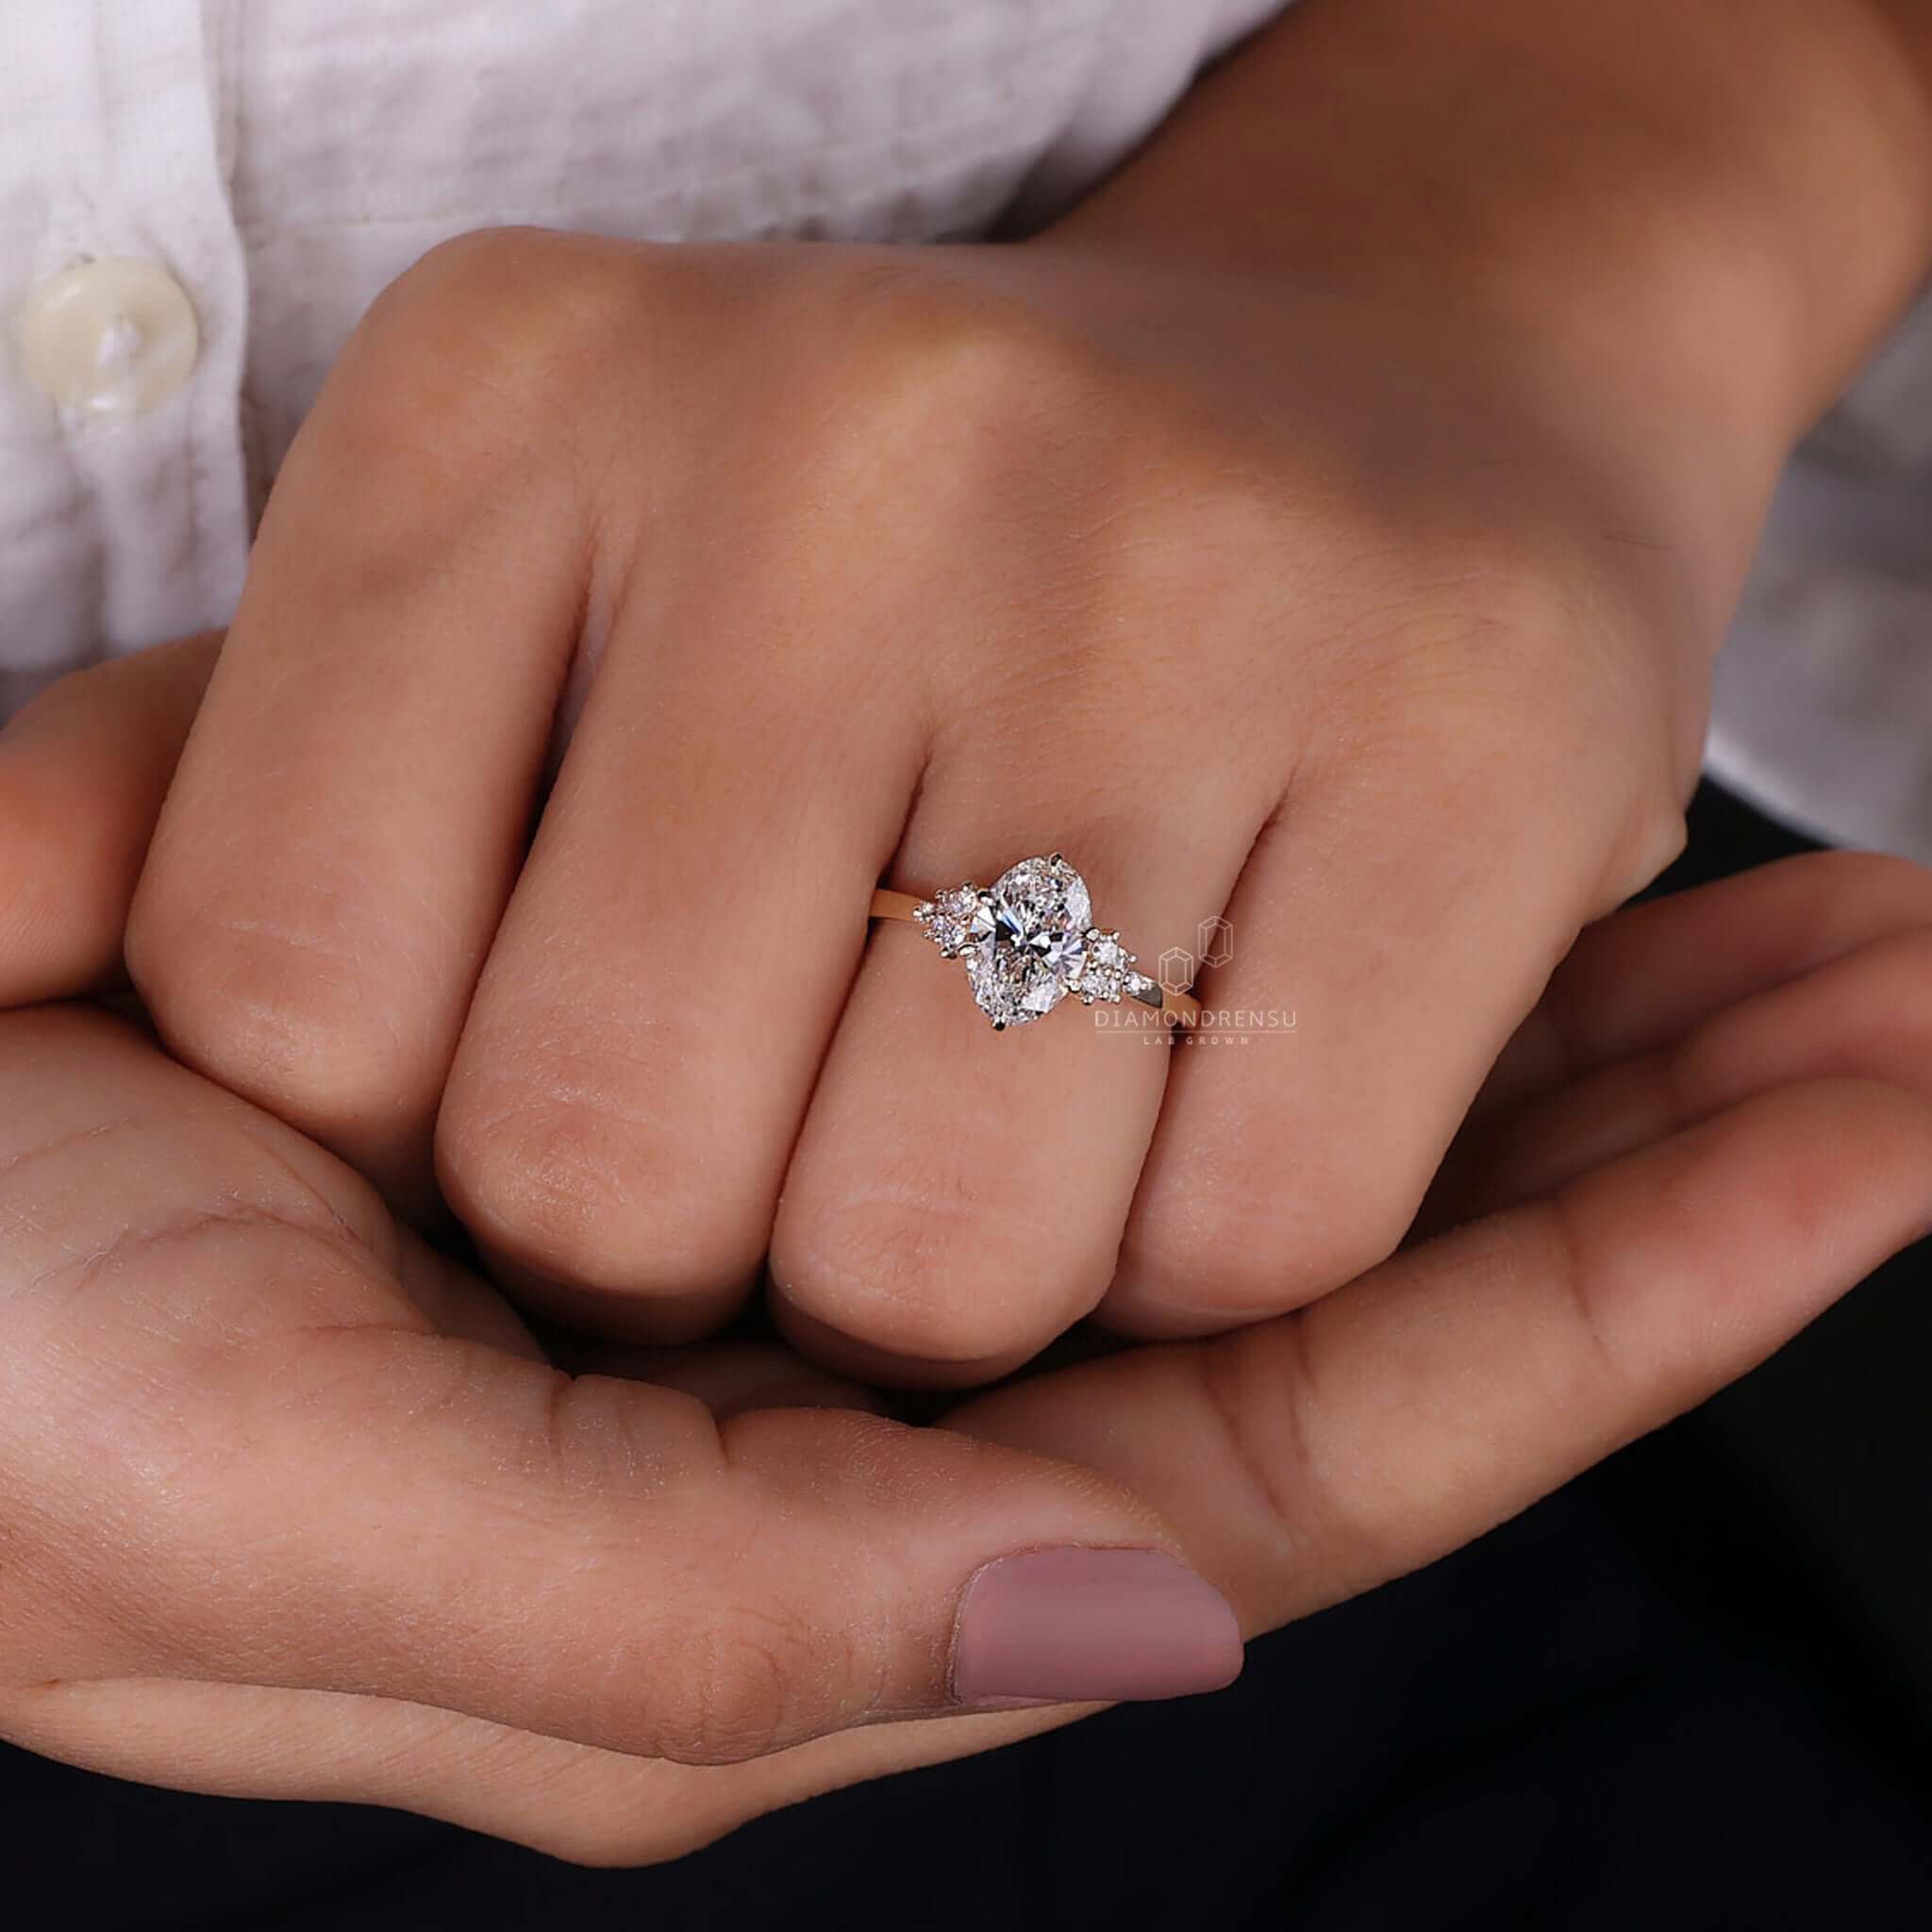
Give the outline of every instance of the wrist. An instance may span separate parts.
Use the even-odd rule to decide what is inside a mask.
[[[1932,8],[1917,0],[1724,0],[1688,9],[1677,0],[1640,0],[1614,11],[1564,0],[1490,0],[1454,8],[1416,8],[1404,0],[1308,1],[1207,82],[1147,152],[1057,228],[1058,240],[1301,280],[1335,280],[1525,345],[1718,443],[1730,473],[1763,484],[1908,296],[1932,258]]]

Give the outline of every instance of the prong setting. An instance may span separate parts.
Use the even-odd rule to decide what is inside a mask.
[[[961,959],[975,1000],[996,1031],[1004,1031],[1042,1017],[1071,992],[1085,1006],[1120,1003],[1124,998],[1158,1006],[1160,990],[1137,968],[1138,956],[1125,947],[1119,932],[1091,924],[1091,902],[1085,881],[1060,853],[1021,859],[988,889],[970,881],[936,893],[914,907],[909,915],[947,959]]]
[[[970,882],[937,894],[915,908],[911,918],[936,943],[943,958],[958,958],[972,941],[973,929],[984,918],[986,895],[977,886]]]
[[[1083,962],[1074,988],[1083,1004],[1091,1006],[1096,1002],[1118,1004],[1126,990],[1138,957],[1124,946],[1118,930],[1108,932],[1095,927],[1087,932]]]

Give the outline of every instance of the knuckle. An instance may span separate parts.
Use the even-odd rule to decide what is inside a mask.
[[[1210,1184],[1166,1190],[1152,1197],[1131,1232],[1128,1256],[1131,1277],[1145,1296],[1169,1307],[1232,1323],[1265,1317],[1299,1307],[1383,1263],[1398,1247],[1422,1199],[1423,1182],[1364,1163],[1325,1162],[1324,1171],[1284,1186],[1282,1168],[1237,1158],[1224,1161]]]
[[[194,1065],[299,1124],[394,1110],[395,1096],[431,1077],[425,1043],[403,1037],[386,991],[338,941],[345,924],[339,894],[316,889],[285,900],[281,918],[199,908],[191,927],[160,909],[148,891],[138,902],[125,937],[129,977],[169,1045]]]
[[[637,1161],[623,1155],[624,1124],[584,1099],[515,1076],[507,1068],[479,1086],[465,1083],[459,1097],[445,1107],[437,1133],[438,1163],[452,1208],[478,1238],[520,1264],[586,1286],[617,1286],[619,1228],[635,1211]]]
[[[797,1620],[779,1609],[705,1614],[673,1635],[661,1656],[675,1660],[675,1670],[666,1673],[650,1718],[655,1748],[676,1762],[696,1765],[729,1765],[762,1757],[810,1734],[811,1725],[798,1688],[808,1681],[827,1689],[828,1662]]]
[[[1306,1322],[1297,1319],[1207,1344],[1192,1356],[1201,1393],[1226,1446],[1228,1464],[1292,1551],[1317,1546],[1332,1523],[1315,1451],[1322,1440],[1321,1399]]]
[[[570,476],[580,436],[602,419],[582,399],[608,391],[586,374],[603,358],[636,302],[636,281],[614,244],[532,228],[475,231],[437,245],[382,291],[359,321],[289,460],[293,475],[318,463],[368,488],[372,478],[414,487],[410,500],[432,501],[438,490],[459,476],[465,499],[488,502],[504,493],[525,498],[543,476]]]
[[[1004,294],[984,282],[968,282],[929,261],[885,251],[855,264],[826,286],[838,337],[849,344],[848,365],[876,376],[891,408],[918,408],[936,387],[942,404],[1004,411],[1018,394],[1060,381],[1082,367],[1074,333],[1035,303]]]
[[[1071,476],[1069,430],[1095,389],[1093,366],[1075,331],[1042,308],[931,265],[887,254],[858,258],[786,295],[809,307],[793,318],[797,339],[818,346],[810,360],[787,365],[788,384],[808,399],[817,444],[813,459],[857,493],[901,492],[908,464],[921,475],[921,516],[944,516],[984,502],[994,475],[1024,503],[1048,504],[1057,482]]]
[[[1441,1426],[1437,1455],[1417,1465],[1378,1456],[1352,1426],[1365,1393],[1346,1342],[1333,1343],[1320,1309],[1219,1338],[1195,1351],[1202,1394],[1218,1424],[1231,1478],[1244,1484],[1262,1516],[1298,1560],[1284,1572],[1320,1577],[1324,1602],[1371,1587],[1413,1563],[1417,1524],[1431,1522],[1468,1483],[1472,1451],[1480,1452],[1480,1430],[1472,1430],[1470,1444],[1457,1440],[1453,1415]],[[1377,1362],[1376,1376],[1404,1392],[1396,1398],[1405,1412],[1438,1407],[1428,1385],[1428,1370],[1398,1343]]]
[[[473,230],[435,245],[383,291],[367,312],[358,333],[382,352],[415,357],[426,346],[454,360],[457,374],[517,395],[530,377],[546,375],[546,353],[575,347],[610,328],[628,302],[628,280],[613,269],[620,257],[610,243],[532,226]]]
[[[601,1044],[597,1052],[547,1049],[478,1054],[468,1041],[437,1125],[437,1160],[451,1205],[480,1239],[515,1263],[580,1288],[634,1291],[656,1279],[690,1284],[749,1269],[755,1257],[741,1251],[751,1237],[719,1213],[703,1183],[710,1137],[701,1125],[677,1126],[652,1096],[665,1087],[662,1068],[646,1068]]]
[[[989,1361],[1021,1345],[1042,1341],[1099,1301],[1113,1257],[1069,1254],[1065,1230],[1041,1225],[1039,1211],[984,1202],[949,1202],[941,1191],[873,1190],[781,1220],[773,1246],[772,1275],[786,1296],[808,1313],[852,1337],[893,1354],[962,1365]]]
[[[1363,614],[1337,639],[1337,659],[1317,689],[1322,716],[1310,741],[1309,768],[1335,778],[1371,760],[1407,791],[1467,816],[1507,826],[1512,840],[1562,851],[1563,874],[1579,882],[1577,918],[1596,917],[1661,873],[1685,843],[1680,751],[1686,698],[1669,653],[1643,648],[1630,623],[1575,570],[1516,536],[1444,558],[1426,544],[1399,567],[1397,587],[1361,605]]]
[[[1596,585],[1536,532],[1502,529],[1479,535],[1421,531],[1390,552],[1371,551],[1345,580],[1337,622],[1323,641],[1341,660],[1333,689],[1358,727],[1390,743],[1419,742],[1434,751],[1492,749],[1507,737],[1524,753],[1548,745],[1542,764],[1603,743],[1606,708],[1617,720],[1657,705],[1664,684],[1650,655],[1630,647],[1628,626]],[[1487,720],[1486,732],[1468,729]]]

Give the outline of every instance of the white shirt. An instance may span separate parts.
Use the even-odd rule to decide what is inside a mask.
[[[377,291],[441,239],[491,224],[527,223],[661,241],[819,237],[906,243],[980,231],[1019,195],[1069,196],[1098,176],[1163,117],[1203,62],[1279,8],[1275,0],[0,0],[0,316],[14,319],[0,394],[0,717],[58,671],[227,621],[264,491],[346,337]],[[158,263],[187,296],[199,343],[185,381],[143,408],[127,409],[113,379],[148,348],[114,274],[80,277],[80,300],[47,319],[37,307],[75,263]],[[20,334],[37,321],[99,377],[85,401],[59,406],[35,380]]]
[[[1081,192],[1159,123],[1203,64],[1282,8],[1285,0],[0,0],[0,315],[14,319],[0,389],[0,719],[59,672],[228,620],[266,488],[350,330],[376,292],[439,240],[512,221],[660,241],[818,237],[904,243],[978,233],[1017,200],[1046,209]],[[1821,830],[1932,854],[1932,313],[1869,379],[1884,391],[1794,471],[1720,673],[1712,768],[1762,802]]]
[[[1724,782],[1778,816],[1830,841],[1887,848],[1932,863],[1932,297],[1927,297],[1883,348],[1786,472],[1728,642],[1719,659],[1706,764]]]

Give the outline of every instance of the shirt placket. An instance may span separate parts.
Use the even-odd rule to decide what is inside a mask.
[[[15,516],[38,520],[17,555],[39,577],[8,600],[35,635],[15,641],[29,660],[53,664],[124,651],[225,622],[238,593],[248,544],[248,510],[239,418],[247,321],[245,258],[230,208],[222,112],[224,5],[177,0],[46,6],[34,1],[0,8],[0,112],[13,152],[0,167],[14,193],[0,222],[11,255],[12,355],[7,377],[17,392],[0,461],[0,531]]]

